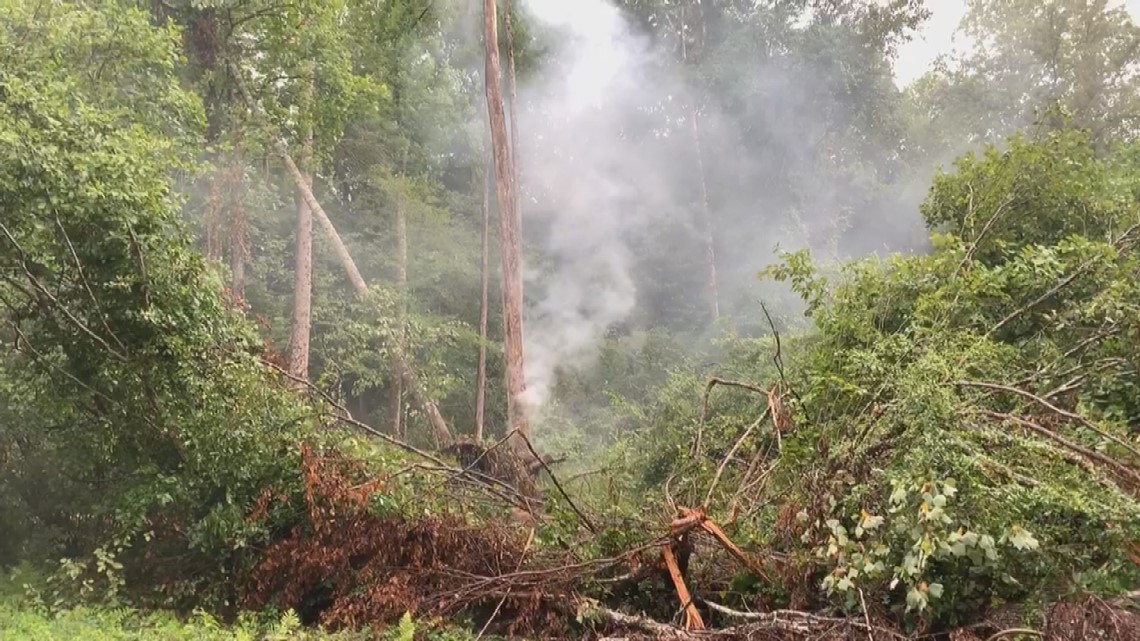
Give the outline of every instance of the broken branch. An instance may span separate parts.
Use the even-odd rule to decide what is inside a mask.
[[[1124,448],[1140,459],[1140,451],[1123,439],[1106,431],[1083,416],[1056,406],[1043,398],[1018,388],[995,383],[971,381],[956,381],[957,386],[973,387],[995,391],[1002,391],[1016,394],[1028,399],[1032,400],[1053,412],[1064,417],[1078,422],[1099,435],[1110,440]]]

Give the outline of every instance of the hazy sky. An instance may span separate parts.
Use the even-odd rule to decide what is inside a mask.
[[[895,76],[900,85],[905,86],[924,73],[937,56],[950,51],[962,44],[963,36],[955,33],[965,12],[966,0],[928,0],[927,5],[933,13],[912,41],[901,48],[899,58],[895,66]],[[1115,4],[1124,4],[1135,20],[1140,20],[1140,0],[1124,0]]]

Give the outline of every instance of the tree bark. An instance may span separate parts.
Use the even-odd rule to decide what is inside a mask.
[[[506,33],[507,75],[508,85],[508,107],[510,119],[511,163],[515,200],[515,215],[518,220],[519,229],[521,229],[522,208],[521,201],[521,168],[520,143],[518,127],[517,96],[515,59],[514,55],[511,4],[511,0],[504,0],[504,26]]]
[[[312,261],[312,211],[298,187],[296,196],[297,208],[295,227],[295,247],[293,287],[293,297],[288,370],[294,378],[308,380],[311,322]],[[313,62],[308,62],[305,68],[305,105],[303,117],[307,119],[302,142],[300,166],[305,184],[311,191],[312,181],[310,170],[313,151],[312,107],[314,99],[315,83]]]
[[[245,275],[245,254],[244,250],[245,222],[241,211],[232,211],[230,248],[231,256],[231,295],[235,304],[244,300]]]
[[[488,168],[492,162],[489,155],[489,145],[485,144],[485,150],[483,156],[483,165],[477,176],[478,186],[482,193],[481,246],[481,288],[478,353],[475,410],[475,434],[477,441],[482,442],[484,431],[487,345],[488,332],[489,278],[489,235],[490,213],[490,189]]]
[[[402,355],[406,351],[407,338],[406,334],[407,326],[407,284],[408,274],[407,270],[408,248],[406,211],[402,193],[396,195],[396,220],[398,264],[397,271],[397,288],[400,299],[398,305],[398,353]],[[390,388],[390,417],[394,436],[401,437],[403,433],[402,417],[403,389],[402,380],[397,377]]]
[[[715,323],[720,318],[719,299],[719,291],[717,275],[715,245],[713,233],[714,227],[708,197],[707,179],[704,165],[698,113],[696,102],[697,95],[695,91],[689,102],[688,116],[695,155],[700,192],[700,203],[701,229],[705,246],[706,262],[706,282],[710,319]],[[680,39],[682,63],[688,64],[687,27],[686,10],[690,4],[686,3],[681,8],[682,13]],[[704,29],[703,20],[697,20],[702,33]]]
[[[305,178],[291,157],[286,146],[280,138],[274,137],[273,145],[276,152],[282,160],[301,193],[302,197],[309,207],[316,220],[328,237],[355,294],[362,297],[367,293],[367,285],[359,271],[352,257],[326,213],[315,198],[310,188],[305,182]]]
[[[229,232],[230,238],[231,282],[231,293],[234,303],[238,304],[245,300],[245,268],[248,257],[248,231],[244,211],[241,205],[241,199],[239,187],[240,161],[235,157],[225,172],[223,183],[228,196],[230,224]]]
[[[499,58],[495,0],[484,0],[485,89],[490,124],[496,183],[496,193],[499,211],[500,249],[504,327],[504,345],[508,402],[508,431],[515,430],[529,438],[529,425],[524,396],[525,390],[522,317],[521,237],[520,222],[516,213],[516,197],[501,87],[501,70]],[[519,439],[512,439],[514,447],[521,452],[525,451],[525,444]]]

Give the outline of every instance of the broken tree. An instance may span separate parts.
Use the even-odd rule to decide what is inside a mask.
[[[502,95],[495,0],[484,0],[485,93],[490,124],[499,217],[503,315],[509,430],[517,430],[518,434],[529,437],[529,426],[524,396],[525,389],[522,315],[521,222],[518,217],[515,178]],[[523,456],[527,454],[524,444],[515,439],[513,445]]]

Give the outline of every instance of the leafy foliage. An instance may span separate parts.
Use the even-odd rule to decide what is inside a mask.
[[[385,625],[387,639],[466,638],[419,616],[454,615],[534,554],[578,569],[643,548],[683,506],[705,506],[743,548],[771,557],[771,577],[727,571],[695,547],[683,562],[700,599],[715,594],[747,607],[860,610],[927,632],[975,622],[1004,602],[1045,602],[1080,594],[1117,595],[1140,583],[1134,545],[1140,538],[1140,382],[1140,175],[1132,121],[1137,31],[1122,13],[1099,4],[972,2],[967,27],[988,46],[902,93],[890,79],[893,48],[926,14],[920,2],[623,2],[638,34],[680,62],[673,71],[698,90],[683,97],[638,95],[629,131],[645,154],[677,159],[664,178],[684,199],[702,194],[724,224],[712,233],[723,263],[760,268],[772,234],[828,252],[825,264],[798,250],[765,271],[766,284],[726,287],[730,317],[709,328],[701,301],[706,246],[694,242],[693,203],[631,243],[638,312],[608,334],[594,359],[563,370],[535,431],[546,447],[571,457],[557,472],[601,527],[587,538],[576,505],[551,491],[545,520],[527,537],[495,521],[503,511],[469,499],[464,474],[331,429],[320,406],[285,385],[273,368],[291,318],[295,184],[267,155],[270,132],[300,150],[313,129],[312,185],[372,288],[351,299],[330,247],[317,240],[310,380],[357,420],[378,424],[406,409],[391,368],[396,354],[406,355],[458,434],[473,424],[483,184],[478,52],[459,4],[422,2],[161,2],[144,12],[133,3],[0,1],[0,512],[0,565],[49,560],[51,571],[30,609],[0,605],[0,626],[18,638],[350,638],[301,629],[316,619],[342,627]],[[835,262],[910,232],[887,227],[915,170],[910,165],[958,152],[947,131],[985,140],[1027,123],[1034,108],[1046,115],[1038,131],[964,157],[936,178],[921,211],[931,232],[928,253]],[[513,23],[523,72],[561,63],[559,47],[520,10]],[[497,313],[489,314],[488,436],[506,432]],[[558,585],[661,606],[655,572],[636,573],[628,594],[561,575]],[[227,628],[202,612],[188,622],[117,608],[122,603],[210,610],[238,622]],[[679,125],[698,113],[710,150],[700,178],[689,171],[693,142]],[[519,621],[540,612],[542,586],[534,582],[505,605]],[[804,301],[771,310],[754,302],[786,285]],[[255,105],[241,100],[227,61],[249,76]],[[407,442],[429,447],[424,418],[412,413]],[[235,613],[242,607],[267,608],[261,621]],[[758,181],[769,186],[758,199],[741,187]],[[67,608],[76,601],[101,601],[108,609]]]

